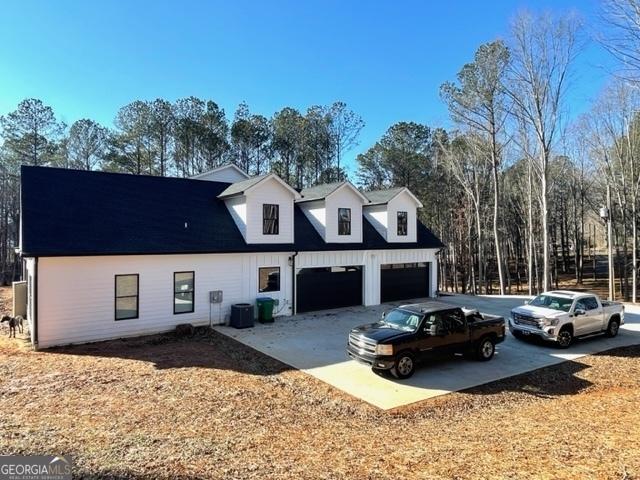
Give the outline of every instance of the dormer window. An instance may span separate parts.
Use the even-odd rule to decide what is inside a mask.
[[[338,208],[338,235],[351,235],[351,208]]]
[[[408,236],[408,213],[405,211],[397,211],[397,236]]]
[[[279,205],[275,204],[263,204],[263,235],[279,235]]]

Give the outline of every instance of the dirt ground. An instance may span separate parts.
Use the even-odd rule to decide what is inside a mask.
[[[9,314],[11,313],[12,304],[12,300],[11,287],[4,287],[0,286],[0,315]]]
[[[5,454],[72,454],[77,477],[182,478],[398,479],[559,478],[574,479],[587,478],[640,479],[640,346],[620,349],[547,368],[474,389],[441,397],[392,412],[381,412],[317,380],[216,333],[200,333],[194,337],[178,339],[165,335],[32,352],[25,340],[0,337],[0,453]]]

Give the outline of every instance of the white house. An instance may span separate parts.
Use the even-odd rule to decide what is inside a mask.
[[[232,303],[254,303],[257,297],[269,296],[276,300],[276,316],[354,305],[372,305],[387,301],[433,296],[436,289],[436,253],[443,245],[416,217],[420,202],[406,189],[362,193],[348,182],[317,186],[298,192],[274,174],[250,178],[236,166],[225,166],[190,179],[167,178],[37,167],[22,167],[21,253],[24,260],[27,289],[27,313],[34,345],[39,348],[168,331],[178,324],[208,325],[228,322]],[[221,292],[223,301],[211,303],[211,292]]]

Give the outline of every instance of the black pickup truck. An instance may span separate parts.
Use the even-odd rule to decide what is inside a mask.
[[[414,373],[417,362],[438,356],[455,353],[462,353],[482,361],[490,360],[494,354],[496,344],[502,342],[505,337],[505,320],[501,317],[480,314],[477,310],[465,310],[440,302],[406,305],[396,308],[385,314],[378,322],[357,327],[351,330],[348,340],[347,353],[351,358],[369,365],[375,370],[389,370],[396,378],[403,379],[410,377]]]

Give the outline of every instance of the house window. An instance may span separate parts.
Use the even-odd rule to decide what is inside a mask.
[[[397,236],[408,236],[408,223],[407,221],[408,215],[406,211],[397,211]]]
[[[126,275],[115,275],[115,320],[122,320],[138,318],[139,299],[139,274],[128,274]]]
[[[195,275],[193,271],[189,271],[185,272],[174,272],[174,314],[190,313],[194,312],[194,277]]]
[[[271,292],[280,291],[280,267],[263,267],[259,269],[259,292]]]
[[[279,231],[279,205],[275,204],[263,204],[263,235],[278,235]]]
[[[339,208],[338,213],[338,235],[351,235],[351,208]]]

